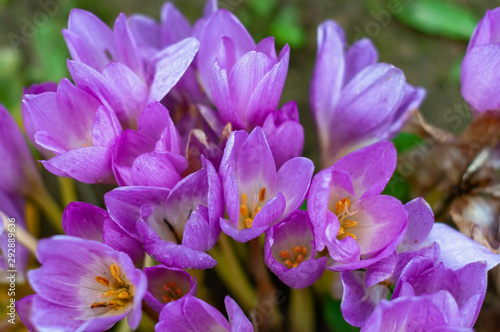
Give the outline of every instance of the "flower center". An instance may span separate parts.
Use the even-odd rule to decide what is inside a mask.
[[[338,201],[335,206],[336,210],[336,214],[338,218],[340,226],[337,237],[338,240],[342,240],[347,236],[353,237],[351,238],[356,239],[356,236],[352,233],[346,232],[346,228],[352,227],[356,227],[357,221],[350,220],[349,218],[359,211],[354,211],[350,212],[349,209],[351,204],[349,199],[346,197],[343,199]]]
[[[254,194],[254,196],[250,207],[247,203],[247,197],[246,193],[242,193],[241,197],[240,214],[239,223],[240,229],[247,228],[251,228],[256,214],[260,212],[264,203],[266,188],[261,188],[259,194]]]
[[[113,278],[111,281],[104,277],[98,276],[95,277],[95,280],[99,283],[109,288],[109,290],[103,293],[103,297],[108,299],[106,301],[100,302],[96,302],[91,305],[92,309],[111,306],[110,307],[117,309],[125,307],[128,304],[132,302],[133,298],[133,293],[130,286],[124,279],[124,275],[120,275],[120,268],[115,264],[111,264],[110,269],[111,274]]]
[[[165,293],[162,298],[165,302],[166,303],[167,303],[180,299],[184,294],[182,290],[177,286],[176,282],[169,282],[168,284],[164,284],[163,286],[163,290]]]
[[[295,268],[299,266],[304,260],[304,259],[307,254],[307,248],[303,246],[295,246],[291,249],[283,250],[280,253],[280,255],[283,259],[283,264],[289,268]]]

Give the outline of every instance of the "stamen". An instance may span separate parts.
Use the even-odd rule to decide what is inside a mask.
[[[101,307],[106,307],[107,305],[107,303],[105,302],[97,302],[92,304],[91,305],[91,309],[93,309]]]
[[[247,197],[246,193],[242,193],[241,198],[241,204],[243,205],[247,205]]]
[[[241,215],[246,217],[247,216],[249,215],[248,207],[245,205],[241,205],[240,208],[240,213]]]
[[[299,266],[305,259],[305,256],[308,252],[306,247],[304,246],[295,246],[287,250],[283,250],[280,252],[280,256],[284,259],[283,264],[289,268],[295,268]]]
[[[259,201],[262,201],[260,202],[264,201],[266,190],[265,186],[264,188],[261,189],[259,195]]]
[[[245,226],[248,228],[251,228],[253,223],[253,219],[249,218],[246,218],[244,222],[245,222]]]
[[[167,293],[161,297],[167,303],[174,301],[181,298],[184,294],[182,290],[179,288],[175,282],[169,282],[168,284],[164,285],[163,286],[163,290]]]
[[[335,208],[336,212],[340,225],[337,237],[340,240],[344,239],[347,236],[351,236],[354,240],[357,237],[352,233],[345,233],[345,229],[349,227],[356,227],[358,222],[353,220],[347,219],[347,217],[351,216],[357,213],[357,211],[349,211],[351,204],[350,200],[346,196],[344,199],[337,201]]]
[[[124,292],[126,291],[122,292],[118,294],[118,298],[123,299],[125,299],[129,297],[129,296],[128,292]]]
[[[123,283],[123,282],[119,275],[120,271],[119,267],[115,264],[111,264],[110,269],[110,271],[112,275],[119,284],[122,285]]]
[[[285,250],[284,250],[280,252],[280,256],[285,259],[286,259],[290,258],[290,254]]]
[[[107,287],[109,287],[109,280],[103,277],[97,276],[96,275],[95,280],[98,282]]]
[[[116,264],[111,264],[109,268],[113,278],[111,281],[106,278],[100,276],[96,276],[95,280],[109,289],[105,292],[103,292],[103,297],[112,297],[111,301],[105,302],[95,302],[90,305],[91,309],[110,306],[120,308],[118,307],[123,307],[133,301],[134,296],[133,292],[130,291],[131,287],[120,275],[120,267]]]

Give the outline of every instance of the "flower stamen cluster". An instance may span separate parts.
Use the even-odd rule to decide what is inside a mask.
[[[295,246],[292,248],[287,250],[283,250],[280,252],[280,256],[284,259],[283,264],[287,266],[289,268],[295,268],[299,266],[299,264],[303,262],[308,252],[306,247],[304,246]]]
[[[134,297],[134,293],[129,283],[126,282],[120,275],[120,270],[119,266],[115,264],[110,264],[110,270],[113,280],[111,281],[104,277],[100,276],[96,276],[95,279],[97,282],[109,288],[109,290],[104,293],[102,297],[112,297],[112,299],[108,301],[99,302],[95,302],[90,305],[91,309],[100,308],[104,308],[109,306],[117,310],[124,307],[132,302]]]
[[[175,301],[179,299],[184,295],[183,291],[179,288],[176,282],[169,282],[168,284],[164,284],[162,289],[165,293],[162,298],[165,302],[165,303],[169,303]]]
[[[354,221],[347,218],[356,214],[359,211],[348,212],[351,204],[349,198],[345,197],[344,199],[338,201],[335,206],[336,214],[339,220],[340,228],[337,235],[338,240],[342,240],[347,236],[349,236],[356,240],[356,235],[349,232],[345,232],[345,229],[349,227],[356,227],[358,221]]]
[[[247,204],[247,193],[242,193],[241,197],[240,214],[240,229],[247,228],[251,228],[255,217],[260,211],[264,202],[266,190],[264,186],[260,191],[258,195],[254,194],[251,208],[250,210]]]

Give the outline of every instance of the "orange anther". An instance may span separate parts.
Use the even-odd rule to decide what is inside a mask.
[[[107,305],[107,303],[105,302],[97,302],[92,304],[91,305],[91,309],[93,309],[101,307],[106,307]]]
[[[98,282],[107,287],[109,287],[109,280],[103,277],[97,276],[96,275],[95,280]]]
[[[280,252],[280,256],[285,259],[286,259],[290,258],[290,254],[285,250],[284,250]]]
[[[253,223],[253,219],[249,218],[246,218],[245,221],[245,225],[247,228],[251,228]]]
[[[262,201],[260,202],[264,201],[266,190],[265,186],[264,188],[261,189],[259,195],[259,201]]]

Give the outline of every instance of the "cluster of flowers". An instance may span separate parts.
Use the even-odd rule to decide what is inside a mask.
[[[32,330],[106,330],[125,317],[132,328],[138,328],[144,303],[159,315],[156,331],[206,331],[220,328],[229,331],[254,331],[251,322],[232,298],[225,299],[229,320],[215,308],[196,297],[197,283],[185,269],[211,269],[218,263],[207,252],[215,246],[221,231],[240,243],[256,240],[264,233],[264,262],[283,283],[296,289],[312,285],[326,269],[340,272],[343,285],[342,312],[347,322],[366,331],[469,331],[476,320],[486,292],[488,270],[500,263],[500,257],[445,224],[434,222],[433,210],[419,197],[404,205],[394,197],[381,194],[396,168],[397,152],[388,140],[395,136],[424,98],[425,90],[407,84],[403,72],[389,64],[377,63],[377,51],[367,38],[347,48],[343,31],[333,20],[322,23],[318,30],[318,50],[311,88],[311,105],[321,148],[322,168],[313,178],[314,164],[302,155],[304,133],[294,101],[278,107],[288,68],[290,50],[287,45],[277,54],[272,36],[256,44],[236,17],[209,0],[202,16],[192,27],[171,3],[163,5],[160,23],[142,15],[119,15],[112,30],[90,12],[72,10],[67,30],[62,31],[72,57],[67,63],[73,82],[67,79],[31,87],[24,92],[22,113],[27,136],[46,160],[40,161],[50,173],[88,183],[111,183],[119,186],[104,195],[107,210],[82,202],[71,202],[63,213],[62,224],[65,234],[38,241],[37,257],[42,267],[26,272],[35,294],[24,298],[15,305],[24,324]],[[476,30],[464,62],[464,97],[479,111],[500,109],[498,72],[500,67],[500,9],[488,13]],[[4,108],[0,110],[0,146],[5,166],[0,178],[0,201],[3,214],[23,220],[22,201],[42,182],[22,133]],[[18,253],[20,271],[26,268],[28,251]],[[490,66],[480,73],[475,64],[488,56]],[[147,254],[161,264],[150,267],[143,266]],[[307,197],[307,211],[299,210]]]

